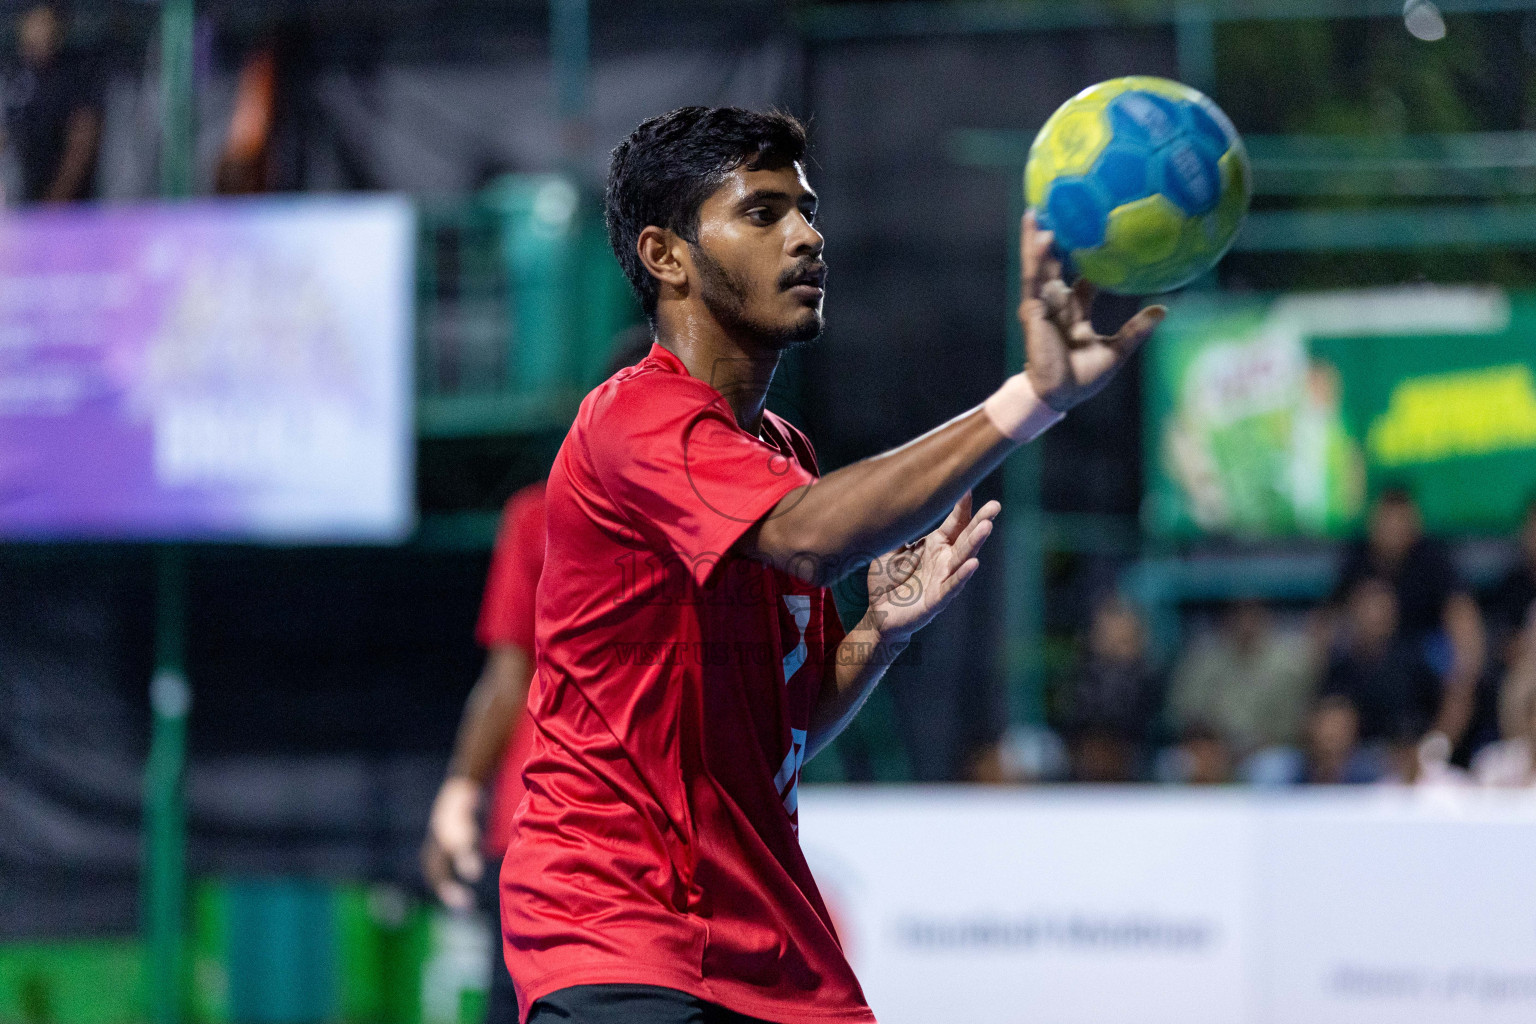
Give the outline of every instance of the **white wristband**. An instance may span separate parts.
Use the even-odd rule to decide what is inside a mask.
[[[1064,414],[1052,408],[1039,398],[1025,374],[1021,372],[1007,379],[1002,386],[983,403],[983,409],[994,426],[1006,437],[1020,443],[1031,441],[1063,418]]]

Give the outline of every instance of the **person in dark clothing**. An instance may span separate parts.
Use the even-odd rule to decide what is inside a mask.
[[[1368,576],[1355,583],[1347,598],[1347,620],[1342,643],[1330,660],[1321,690],[1322,697],[1343,697],[1357,712],[1359,737],[1362,742],[1384,744],[1424,735],[1434,723],[1440,707],[1440,680],[1423,658],[1417,645],[1403,637],[1396,594],[1386,580]]]
[[[1367,536],[1346,549],[1332,603],[1338,610],[1366,579],[1377,579],[1392,592],[1395,607],[1396,637],[1440,678],[1436,709],[1424,724],[1425,730],[1441,733],[1454,745],[1466,731],[1475,710],[1479,682],[1485,665],[1485,637],[1479,608],[1462,581],[1445,544],[1424,534],[1419,509],[1412,495],[1402,487],[1385,488],[1372,509]],[[1367,731],[1370,712],[1361,706],[1362,732]]]
[[[1061,729],[1067,738],[1073,777],[1082,782],[1127,782],[1135,780],[1162,702],[1164,685],[1147,660],[1144,624],[1134,609],[1119,599],[1112,598],[1099,604],[1093,618],[1086,657],[1071,679],[1062,698]]]
[[[59,8],[53,4],[36,4],[24,12],[18,24],[20,68],[5,90],[7,142],[15,149],[21,180],[23,202],[68,202],[95,197],[95,171],[102,125],[101,83],[95,62],[85,55],[63,50],[65,23]]]
[[[1293,782],[1319,785],[1364,784],[1380,781],[1385,773],[1380,750],[1361,747],[1359,712],[1348,698],[1340,694],[1324,695],[1311,711],[1308,721],[1306,749]]]
[[[1515,564],[1488,593],[1485,608],[1493,649],[1507,664],[1510,660],[1510,645],[1524,627],[1533,605],[1536,605],[1536,498],[1527,507],[1521,531],[1518,538],[1519,556]]]

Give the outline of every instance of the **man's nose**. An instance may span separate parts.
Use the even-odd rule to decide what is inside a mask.
[[[803,214],[797,214],[794,219],[794,224],[789,241],[791,255],[798,257],[809,255],[814,256],[820,254],[824,248],[824,238]]]

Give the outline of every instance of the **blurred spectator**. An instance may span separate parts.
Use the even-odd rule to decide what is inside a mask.
[[[1181,731],[1178,744],[1159,758],[1157,775],[1161,780],[1193,785],[1218,785],[1232,782],[1234,772],[1234,759],[1232,749],[1219,731],[1203,723],[1196,722],[1187,726]]]
[[[1403,637],[1397,595],[1387,581],[1374,577],[1358,578],[1347,595],[1346,619],[1340,643],[1328,664],[1322,686],[1323,695],[1344,697],[1357,712],[1359,737],[1367,742],[1388,743],[1423,735],[1435,719],[1440,702],[1440,681],[1423,657],[1420,647]]]
[[[1175,730],[1186,736],[1198,728],[1212,731],[1230,755],[1241,760],[1266,747],[1300,747],[1314,680],[1304,640],[1282,637],[1275,632],[1269,610],[1257,600],[1235,602],[1224,616],[1219,630],[1196,641],[1182,656],[1174,672],[1168,711]]]
[[[1337,607],[1356,593],[1361,582],[1371,577],[1385,584],[1392,594],[1397,637],[1439,675],[1443,683],[1436,696],[1437,708],[1424,724],[1455,742],[1462,738],[1475,710],[1478,681],[1484,669],[1485,641],[1480,611],[1465,587],[1444,544],[1423,534],[1421,514],[1411,493],[1396,486],[1382,491],[1371,512],[1367,537],[1347,548],[1332,602]],[[1376,718],[1378,708],[1373,704],[1359,704],[1362,729],[1368,737],[1387,725]],[[1383,612],[1383,604],[1367,596],[1371,611]],[[1392,654],[1394,661],[1402,661],[1407,654]],[[1350,612],[1353,626],[1361,625]]]
[[[1365,784],[1377,782],[1387,777],[1385,747],[1362,745],[1359,713],[1350,699],[1342,694],[1328,694],[1319,698],[1307,715],[1304,744],[1301,748],[1271,747],[1254,756],[1245,768],[1247,780],[1260,786]]]
[[[1519,555],[1516,563],[1489,593],[1485,604],[1492,649],[1507,667],[1515,662],[1515,644],[1536,601],[1536,498],[1527,507],[1518,541]]]
[[[269,148],[273,127],[277,88],[277,63],[274,47],[261,47],[245,61],[238,78],[234,107],[226,140],[215,174],[215,191],[220,194],[253,194],[267,191],[270,185]]]
[[[64,51],[66,23],[61,8],[55,4],[33,4],[19,17],[17,33],[20,68],[6,89],[6,123],[9,144],[15,148],[21,176],[22,199],[27,202],[64,202],[92,198],[95,193],[95,173],[102,123],[101,83],[95,62],[83,55]]]
[[[1312,784],[1363,784],[1378,781],[1383,775],[1380,760],[1361,746],[1360,716],[1354,704],[1344,695],[1330,694],[1320,698],[1308,717],[1306,751],[1300,774],[1296,781]]]
[[[1494,786],[1536,786],[1536,607],[1533,607],[1511,645],[1513,653],[1501,690],[1499,715],[1502,739],[1483,748],[1472,759],[1472,772],[1478,783]]]
[[[1141,618],[1131,606],[1116,597],[1100,602],[1092,618],[1087,656],[1071,678],[1062,699],[1061,726],[1067,740],[1073,777],[1083,782],[1128,782],[1137,778],[1163,694],[1161,682],[1147,660],[1145,631]]]
[[[969,762],[966,775],[968,781],[986,784],[1007,784],[1063,781],[1070,777],[1070,762],[1065,744],[1055,732],[1045,725],[1027,724],[1009,726],[996,742],[980,747]]]

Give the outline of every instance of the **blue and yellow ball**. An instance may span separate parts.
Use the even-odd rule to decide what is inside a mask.
[[[1025,195],[1041,226],[1055,233],[1056,246],[1076,270],[1104,290],[1131,295],[1158,294],[1184,286],[1212,268],[1231,245],[1248,209],[1251,193],[1251,168],[1245,148],[1230,120],[1211,100],[1193,88],[1160,77],[1136,76],[1110,80],[1086,89],[1062,105],[1043,126],[1031,148],[1025,172]]]

